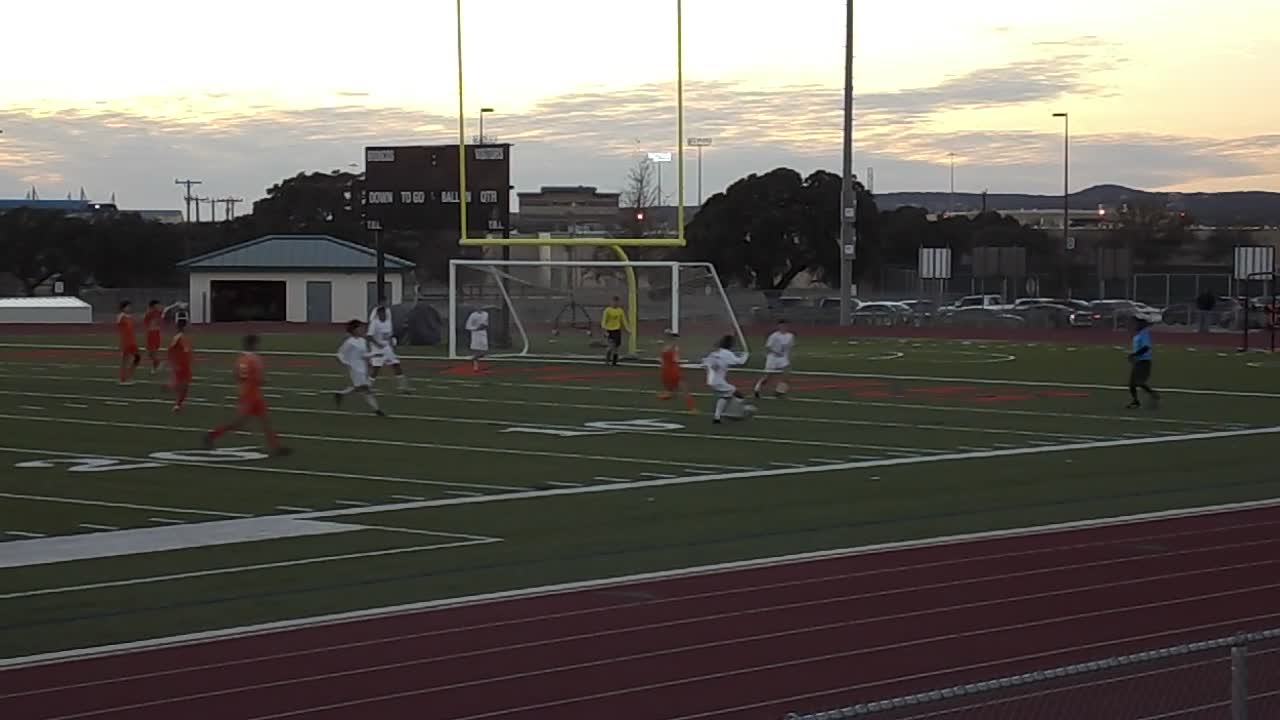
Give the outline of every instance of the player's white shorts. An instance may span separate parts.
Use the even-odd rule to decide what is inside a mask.
[[[370,359],[372,366],[378,368],[385,366],[394,366],[400,364],[398,357],[392,344],[388,344],[380,348],[375,349]]]
[[[780,373],[790,370],[791,364],[789,358],[783,356],[767,355],[766,358],[765,371],[772,373]]]
[[[471,339],[470,346],[471,352],[481,353],[489,352],[489,343],[487,334],[473,334]]]
[[[721,397],[730,397],[736,394],[737,388],[733,385],[727,382],[719,383],[709,384],[709,387],[716,396]]]
[[[361,387],[370,386],[370,381],[367,371],[363,368],[354,368],[349,370],[349,376],[351,387]]]

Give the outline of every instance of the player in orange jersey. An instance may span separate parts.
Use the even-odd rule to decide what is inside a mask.
[[[669,400],[678,391],[684,395],[687,411],[695,414],[696,408],[693,397],[682,381],[679,359],[679,349],[674,334],[672,340],[661,352],[660,358],[661,362],[660,378],[664,390],[658,394],[659,400]]]
[[[141,361],[141,356],[137,345],[133,319],[131,313],[131,303],[128,299],[120,303],[120,311],[116,320],[116,325],[121,361],[119,379],[121,385],[132,384],[132,376]]]
[[[145,337],[145,346],[147,354],[152,366],[150,371],[153,375],[158,372],[161,365],[161,357],[160,353],[162,341],[161,327],[163,312],[159,301],[151,300],[143,317],[143,322]]]
[[[243,351],[237,359],[235,365],[235,374],[239,389],[239,397],[235,416],[232,421],[209,432],[205,439],[205,446],[210,449],[219,438],[229,432],[238,431],[255,418],[260,421],[270,451],[276,455],[287,455],[290,451],[286,448],[282,447],[278,437],[271,427],[267,417],[267,408],[262,392],[264,376],[263,362],[257,352],[259,345],[259,337],[250,333],[243,340]]]
[[[186,334],[187,320],[181,318],[177,323],[177,330],[170,343],[167,350],[167,360],[172,372],[171,388],[175,395],[175,404],[172,411],[177,413],[182,411],[192,380],[192,367],[193,351],[191,343]]]

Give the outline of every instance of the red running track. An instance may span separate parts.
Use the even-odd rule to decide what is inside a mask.
[[[809,711],[1095,658],[1280,626],[1280,507],[843,556],[360,620],[0,672],[0,707],[5,720],[100,718],[104,720],[334,718],[441,720],[603,718],[614,720],[779,719],[788,711]]]

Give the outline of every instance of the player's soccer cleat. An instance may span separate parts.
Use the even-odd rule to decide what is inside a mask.
[[[342,393],[336,392],[333,395],[335,407],[341,408],[343,401],[343,397]]]
[[[374,412],[375,416],[380,417],[384,417],[382,418],[388,417],[386,413],[382,410],[380,409],[375,411]]]
[[[293,450],[290,448],[281,446],[271,451],[271,455],[275,457],[285,457],[289,456],[293,454]]]
[[[172,409],[173,414],[178,414],[182,412],[183,408],[182,404],[175,404]]]
[[[672,399],[672,394],[669,392],[663,391],[665,392],[659,392],[657,396],[658,399],[664,401]]]
[[[1125,408],[1130,410],[1137,409],[1141,409],[1141,404],[1135,401],[1128,404]]]

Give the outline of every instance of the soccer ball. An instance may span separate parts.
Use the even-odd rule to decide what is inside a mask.
[[[779,396],[784,396],[788,394],[789,390],[789,384],[784,381],[777,383],[776,390],[776,394]]]

